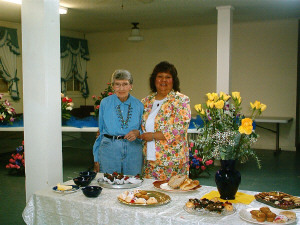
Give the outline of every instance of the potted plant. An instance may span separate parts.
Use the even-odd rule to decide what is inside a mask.
[[[251,114],[250,118],[246,118],[241,112],[241,107],[242,99],[239,92],[232,92],[231,96],[221,91],[220,94],[214,93],[205,94],[208,98],[205,104],[201,104],[195,105],[195,109],[201,117],[204,123],[203,126],[198,128],[199,132],[195,141],[195,145],[202,150],[204,160],[215,158],[221,160],[221,169],[216,173],[215,180],[222,199],[234,199],[241,180],[240,173],[234,169],[235,161],[238,160],[243,163],[247,161],[251,157],[255,159],[259,168],[261,167],[260,162],[255,152],[251,147],[257,140],[258,136],[253,128],[253,120],[266,109],[266,105],[256,101],[253,103],[250,102],[251,110]]]
[[[71,118],[71,112],[73,109],[74,104],[72,100],[72,98],[70,98],[61,93],[61,109],[62,119],[63,123]]]
[[[8,100],[1,101],[2,97],[3,99],[3,94],[0,94],[0,125],[3,124],[13,124],[16,118],[16,113],[14,108],[13,108]]]
[[[101,95],[97,97],[95,96],[96,95],[92,96],[93,100],[95,100],[94,107],[95,116],[98,116],[99,112],[100,104],[103,98],[104,98],[113,94],[113,89],[111,83],[107,83],[107,87],[102,93],[101,91]]]

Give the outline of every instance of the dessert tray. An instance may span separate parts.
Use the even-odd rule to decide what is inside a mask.
[[[260,208],[246,208],[248,209],[243,209],[239,211],[239,214],[240,218],[248,222],[258,224],[267,224],[265,225],[274,224],[280,224],[284,225],[285,224],[289,224],[293,223],[298,220],[296,219],[288,220],[287,222],[283,223],[277,223],[265,221],[263,222],[259,222],[255,219],[252,218],[250,211],[254,210],[258,210]],[[281,210],[277,209],[272,209],[273,212],[277,214],[279,214]]]
[[[131,191],[126,191],[122,193],[118,196],[118,201],[123,204],[133,206],[156,206],[163,205],[169,203],[171,199],[169,195],[157,191],[145,190],[135,190]],[[140,201],[145,197],[142,196],[145,195],[147,195],[148,200],[154,200],[156,201],[148,202],[145,198],[144,201]],[[136,193],[140,193],[139,192],[143,193],[143,195],[137,197],[136,194]],[[136,200],[139,199],[140,199],[140,200]]]
[[[99,186],[106,188],[117,189],[129,189],[141,186],[143,182],[143,180],[139,175],[133,176],[128,176],[115,172],[112,174],[105,174],[97,180]]]
[[[69,190],[58,190],[58,187],[56,186],[53,187],[52,190],[57,193],[71,193],[75,192],[79,190],[79,186],[75,185],[63,185],[66,186],[70,186],[73,188]]]
[[[227,203],[229,202],[224,203],[219,201],[215,202],[210,201],[207,199],[189,199],[189,200],[183,208],[185,211],[191,214],[199,216],[219,217],[231,215],[235,213],[236,213],[236,209],[233,205],[232,203]],[[199,205],[202,205],[201,201],[202,202],[207,202],[200,207]],[[199,203],[201,203],[197,206],[194,206]],[[192,204],[193,206],[192,206],[188,204]],[[225,205],[227,205],[226,207],[225,209]],[[195,205],[193,205],[194,202]]]
[[[296,208],[300,208],[300,198],[298,197],[292,196],[292,195],[277,191],[273,191],[271,192],[262,192],[258,194],[255,195],[255,199],[258,201],[271,206],[275,208],[283,209],[287,210]]]
[[[168,181],[166,180],[162,180],[164,181],[154,181],[153,183],[154,187],[160,190],[166,191],[169,192],[185,192],[194,191],[201,187],[201,185],[200,184],[193,188],[189,190],[187,190],[175,189],[171,187],[168,185]]]

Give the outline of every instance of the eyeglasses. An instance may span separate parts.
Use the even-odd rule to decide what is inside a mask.
[[[129,87],[130,84],[128,83],[114,83],[114,85],[113,83],[114,87],[118,88],[122,87],[125,88]]]

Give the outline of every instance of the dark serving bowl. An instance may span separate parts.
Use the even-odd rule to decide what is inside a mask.
[[[91,176],[93,180],[96,176],[97,174],[98,173],[91,171],[83,171],[79,173],[81,177],[82,176]]]
[[[88,197],[98,197],[102,190],[102,187],[98,186],[85,186],[87,187],[83,187],[82,190],[85,196]]]
[[[81,177],[77,177],[73,179],[74,183],[79,186],[82,187],[88,186],[91,182],[92,180],[92,178],[88,176],[79,176]]]

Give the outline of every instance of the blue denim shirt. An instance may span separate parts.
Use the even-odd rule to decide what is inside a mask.
[[[99,148],[102,139],[104,134],[116,136],[120,135],[123,136],[130,132],[132,130],[140,130],[141,134],[141,121],[144,107],[142,103],[136,98],[130,95],[125,102],[121,102],[118,97],[114,94],[105,98],[101,101],[99,112],[99,127],[100,135],[96,140],[93,147],[94,162],[99,162],[98,156]],[[123,118],[126,122],[129,108],[130,104],[132,109],[131,111],[131,115],[128,121],[128,126],[122,126],[121,120],[119,117],[117,108],[118,104],[120,106],[120,110]]]

